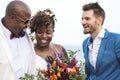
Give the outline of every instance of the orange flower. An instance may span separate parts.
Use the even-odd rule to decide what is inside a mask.
[[[57,76],[54,74],[50,76],[50,80],[57,80]]]
[[[76,68],[74,67],[72,68],[66,68],[66,72],[69,74],[71,74],[76,72]]]
[[[71,71],[72,72],[76,72],[76,68],[74,66]]]

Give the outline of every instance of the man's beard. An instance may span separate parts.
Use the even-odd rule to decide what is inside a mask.
[[[23,37],[24,36],[26,32],[21,30],[19,34],[20,37]]]

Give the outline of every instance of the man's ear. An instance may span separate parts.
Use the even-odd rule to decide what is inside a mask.
[[[102,25],[103,19],[101,16],[99,18],[98,16],[97,23],[100,25]]]

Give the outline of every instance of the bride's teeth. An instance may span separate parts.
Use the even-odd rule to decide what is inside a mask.
[[[48,41],[44,40],[41,40],[41,42],[46,43]]]

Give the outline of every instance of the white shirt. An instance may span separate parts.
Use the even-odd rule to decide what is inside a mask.
[[[21,77],[26,73],[28,73],[30,68],[32,59],[34,55],[35,54],[31,45],[32,45],[30,39],[29,39],[27,34],[23,37],[10,39],[10,36],[11,32],[6,28],[2,25],[3,26],[1,26],[7,41],[10,48],[12,54],[10,55],[12,55],[13,65],[13,69],[16,75],[16,80],[19,80],[20,76]]]
[[[89,59],[91,64],[94,68],[95,70],[96,68],[96,64],[98,53],[99,48],[101,43],[101,41],[104,36],[105,30],[103,28],[98,35],[94,40],[93,43],[91,43],[89,42],[88,46],[89,50],[89,54],[87,55],[89,55]]]

